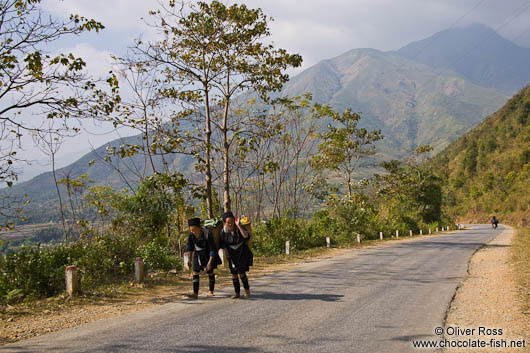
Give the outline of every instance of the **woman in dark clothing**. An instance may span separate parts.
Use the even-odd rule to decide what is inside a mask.
[[[215,278],[214,270],[221,262],[212,235],[206,228],[200,228],[200,218],[193,218],[188,220],[190,231],[186,248],[186,253],[193,253],[193,293],[191,297],[196,299],[198,296],[200,277],[200,271],[205,270],[209,277],[209,289],[208,296],[214,296]]]
[[[227,250],[227,255],[230,271],[232,276],[235,293],[232,298],[235,299],[240,297],[240,279],[245,290],[245,297],[250,297],[250,289],[246,273],[253,264],[253,255],[248,246],[248,242],[251,235],[240,223],[239,218],[235,218],[232,212],[227,212],[222,216],[224,224],[221,234],[221,246]]]

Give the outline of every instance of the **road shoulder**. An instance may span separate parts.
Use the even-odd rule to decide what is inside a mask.
[[[524,339],[526,348],[479,348],[475,350],[466,348],[465,352],[526,352],[530,351],[528,339],[529,326],[528,319],[523,310],[523,302],[517,287],[515,267],[511,259],[511,244],[515,234],[515,230],[509,226],[504,231],[472,256],[468,268],[468,275],[458,288],[448,310],[446,321],[445,340],[454,341],[483,340],[489,344],[493,343],[503,345],[502,340],[506,340],[508,347],[512,340],[518,341]],[[459,335],[454,333],[457,328],[474,330]],[[489,330],[502,330],[502,334],[493,335]],[[462,348],[453,348],[446,351],[462,351]]]

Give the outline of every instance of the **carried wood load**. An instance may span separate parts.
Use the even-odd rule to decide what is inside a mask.
[[[213,237],[215,245],[217,250],[219,250],[221,241],[221,236],[220,236],[223,225],[222,219],[219,217],[216,218],[205,220],[204,226],[209,230]]]

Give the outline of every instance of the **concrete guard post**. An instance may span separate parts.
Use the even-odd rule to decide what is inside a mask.
[[[411,236],[413,236],[413,231],[411,230],[409,230],[409,236],[413,237]]]
[[[290,242],[288,241],[286,241],[285,246],[285,250],[287,255],[291,254],[290,253]]]
[[[380,240],[383,240],[383,232],[379,232],[379,236]]]
[[[357,243],[361,243],[361,235],[357,233],[356,237],[357,241]]]
[[[396,237],[399,237],[399,230],[396,230]]]
[[[218,253],[221,259],[221,264],[224,268],[228,268],[228,263],[227,259],[226,250],[222,248],[220,249],[219,249]]]
[[[439,230],[439,228],[436,228],[436,234]]]
[[[134,266],[135,274],[135,280],[137,283],[141,283],[144,281],[145,275],[145,270],[143,260],[141,257],[137,257],[135,260]]]
[[[327,248],[330,248],[330,237],[328,237],[330,236],[326,237],[326,244]]]
[[[75,296],[78,292],[79,288],[78,276],[77,271],[77,267],[75,266],[67,266],[65,270],[66,285],[66,289],[67,293],[71,296]]]
[[[429,227],[428,234],[432,234],[432,232],[430,228]]]
[[[189,271],[191,266],[190,265],[190,258],[189,253],[185,252],[183,256],[183,268],[187,271]]]
[[[423,235],[423,232],[421,228],[420,231],[420,236]]]

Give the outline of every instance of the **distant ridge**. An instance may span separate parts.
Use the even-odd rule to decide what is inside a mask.
[[[385,138],[379,145],[381,149],[387,157],[398,158],[403,157],[419,145],[430,143],[438,152],[459,136],[478,123],[486,116],[496,110],[508,97],[492,89],[479,86],[453,72],[440,75],[431,67],[405,58],[394,52],[384,52],[373,49],[354,49],[335,58],[323,61],[309,68],[293,78],[285,87],[281,94],[291,96],[311,92],[315,101],[319,103],[329,104],[339,111],[351,106],[354,111],[361,112],[362,122],[366,127],[381,129]]]
[[[494,30],[482,24],[475,24],[462,28],[453,28],[439,32],[430,37],[407,45],[397,51],[398,55],[423,63],[439,70],[451,70],[460,74],[476,84],[494,89],[509,95],[512,95],[530,83],[530,49],[519,46],[497,34]]]

